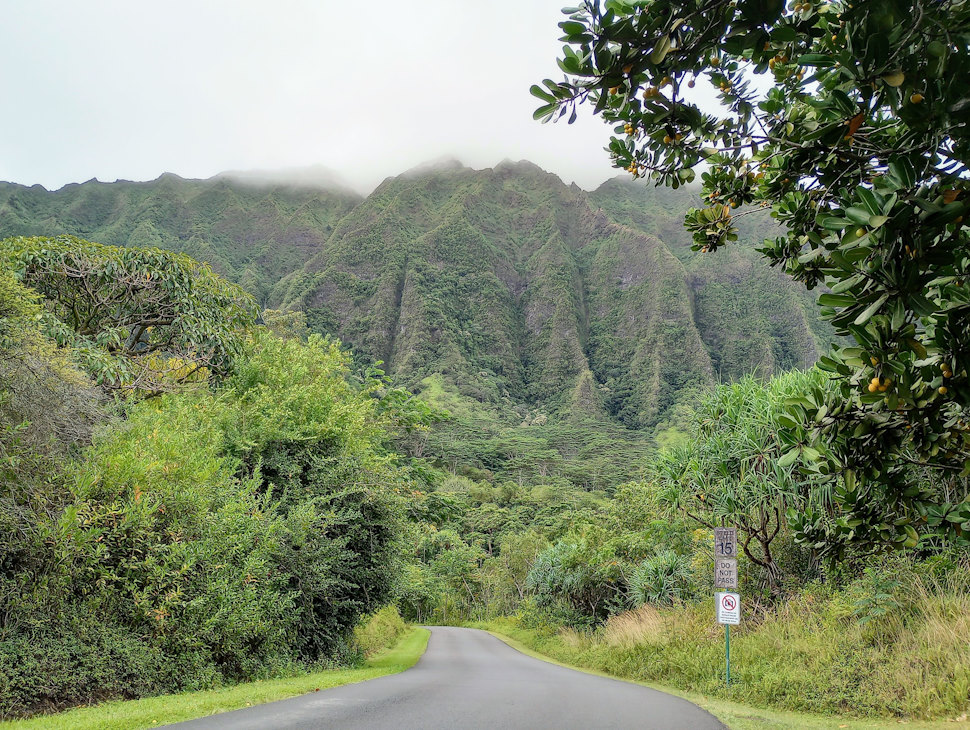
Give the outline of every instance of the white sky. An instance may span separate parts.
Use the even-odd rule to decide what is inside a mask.
[[[96,177],[101,181],[153,179],[166,170],[187,177],[208,177],[223,170],[325,165],[365,192],[387,177],[433,158],[453,156],[474,167],[492,166],[504,158],[529,160],[588,189],[617,174],[604,150],[610,129],[588,109],[575,124],[540,125],[530,117],[538,103],[527,88],[545,77],[561,78],[556,64],[561,0],[88,0],[0,0],[0,179],[54,188]]]

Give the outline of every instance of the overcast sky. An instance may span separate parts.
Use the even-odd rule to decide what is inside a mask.
[[[610,129],[587,111],[576,124],[541,125],[530,118],[537,103],[527,88],[545,77],[561,77],[556,66],[561,0],[138,0],[0,0],[0,179],[55,189],[69,182],[153,179],[166,170],[187,177],[208,177],[223,170],[326,165],[359,189],[368,191],[386,177],[440,156],[453,156],[474,167],[490,167],[505,158],[527,159],[588,189],[617,174],[604,150]]]

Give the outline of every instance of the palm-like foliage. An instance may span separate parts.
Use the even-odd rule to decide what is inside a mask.
[[[0,259],[27,285],[41,295],[48,315],[39,321],[46,333],[61,346],[71,346],[75,357],[105,389],[154,394],[182,388],[190,382],[203,382],[208,375],[226,376],[241,353],[242,331],[256,323],[256,307],[250,295],[214,274],[210,268],[184,255],[158,249],[104,246],[72,236],[9,238],[0,242]]]
[[[671,509],[681,511],[707,528],[731,524],[739,529],[741,547],[748,558],[766,571],[769,586],[777,590],[780,574],[771,545],[783,528],[787,509],[825,500],[817,490],[814,481],[780,459],[785,449],[777,437],[785,399],[824,379],[820,372],[791,372],[767,383],[750,378],[714,390],[698,407],[689,438],[682,445],[662,451],[654,461],[653,468],[661,500]]]
[[[670,605],[683,598],[688,598],[692,587],[690,558],[668,549],[661,549],[653,556],[643,561],[631,570],[628,580],[628,588],[630,599],[635,605],[652,604]]]

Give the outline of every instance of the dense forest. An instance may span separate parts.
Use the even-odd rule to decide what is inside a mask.
[[[723,693],[711,602],[712,526],[736,523],[742,536],[741,589],[753,615],[738,636],[740,697],[763,705],[828,712],[935,716],[962,712],[969,675],[966,541],[928,535],[908,554],[859,549],[829,561],[791,526],[788,513],[827,514],[830,487],[793,458],[784,433],[792,400],[831,387],[814,363],[836,337],[810,293],[764,262],[754,246],[778,230],[770,217],[747,216],[739,243],[713,257],[697,256],[681,223],[698,190],[663,190],[617,179],[587,193],[527,163],[505,163],[487,171],[447,165],[391,177],[366,198],[329,186],[215,179],[72,185],[56,191],[0,184],[0,461],[0,716],[19,716],[108,699],[209,687],[359,660],[353,630],[365,616],[391,604],[409,621],[496,625],[568,661],[712,694]],[[925,475],[926,490],[966,494],[966,478]]]
[[[355,377],[346,354],[325,338],[285,339],[255,325],[257,311],[250,296],[184,255],[143,248],[119,249],[66,237],[7,240],[3,245],[2,303],[0,313],[3,387],[0,453],[5,488],[0,503],[3,536],[0,571],[0,703],[6,716],[103,699],[209,686],[352,657],[348,636],[362,614],[387,604],[397,579],[407,493],[414,477],[388,446],[392,434],[409,426],[399,393],[379,377]]]

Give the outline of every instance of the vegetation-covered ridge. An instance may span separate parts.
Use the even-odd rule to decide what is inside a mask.
[[[422,379],[437,373],[460,393],[483,403],[529,406],[547,414],[562,413],[612,421],[632,428],[655,425],[689,388],[710,384],[720,373],[729,378],[753,370],[766,374],[815,361],[816,338],[796,305],[794,331],[788,331],[788,310],[775,308],[771,297],[755,298],[746,311],[718,303],[719,289],[733,289],[737,299],[752,280],[784,299],[788,285],[763,271],[733,271],[704,278],[692,274],[658,235],[669,217],[690,206],[689,193],[658,212],[656,230],[615,223],[595,201],[611,197],[609,187],[589,195],[528,163],[507,163],[480,172],[456,165],[408,174],[387,180],[341,222],[321,251],[279,285],[272,297],[286,306],[305,309],[312,328],[335,332],[360,353],[386,362],[390,372],[420,392]],[[737,352],[731,330],[740,330],[760,306],[760,318],[778,322],[744,352]],[[614,210],[642,207],[635,194],[624,190],[624,200]]]
[[[288,184],[222,175],[206,180],[191,180],[167,173],[152,181],[102,183],[96,180],[67,185],[56,191],[0,182],[0,237],[69,234],[107,245],[155,247],[182,252],[210,264],[217,273],[241,285],[262,302],[271,286],[282,276],[302,264],[326,240],[337,221],[359,202],[360,195],[331,183],[325,186],[301,180]]]
[[[676,221],[695,200],[690,190],[663,197],[646,186],[610,182],[588,194],[523,161],[476,172],[457,164],[419,169],[388,180],[365,199],[331,184],[257,182],[224,176],[202,181],[167,175],[148,183],[90,181],[53,191],[0,183],[0,236],[67,233],[114,245],[159,247],[190,254],[250,291],[261,304],[305,310],[311,330],[338,335],[363,360],[382,360],[397,381],[420,391],[425,378],[439,376],[446,390],[480,404],[514,424],[563,413],[634,428],[657,425],[692,388],[754,372],[766,375],[813,363],[828,334],[815,326],[814,304],[745,248],[727,268],[708,265],[691,254]],[[765,231],[754,226],[749,243],[759,243]]]

